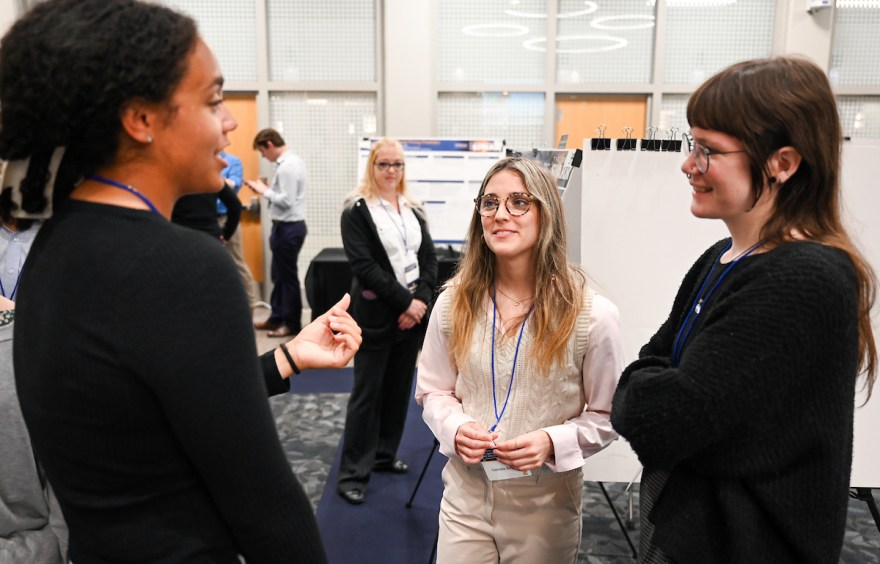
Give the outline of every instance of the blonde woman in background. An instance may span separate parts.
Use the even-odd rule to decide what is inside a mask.
[[[610,423],[611,402],[624,361],[616,306],[588,288],[583,271],[567,261],[564,215],[555,180],[538,163],[518,158],[500,160],[486,175],[478,195],[461,266],[455,278],[439,298],[430,321],[419,366],[416,400],[424,406],[424,419],[440,442],[440,451],[450,458],[443,472],[444,492],[440,510],[438,562],[502,563],[575,562],[581,538],[582,467],[586,459],[618,438]]]
[[[354,385],[348,405],[341,462],[338,480],[338,492],[348,503],[359,504],[365,500],[366,487],[373,470],[404,474],[409,467],[396,457],[406,417],[417,355],[423,339],[427,312],[437,281],[438,266],[433,242],[428,230],[424,209],[407,195],[403,149],[398,141],[382,138],[374,144],[369,154],[362,184],[347,199],[341,222],[341,233],[346,254],[353,274],[351,314],[363,328],[363,342],[354,362]]]

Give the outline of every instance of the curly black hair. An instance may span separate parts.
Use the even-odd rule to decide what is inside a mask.
[[[120,113],[127,102],[137,99],[159,104],[167,102],[185,73],[187,57],[195,46],[198,35],[196,24],[191,18],[162,6],[137,0],[50,0],[34,7],[11,27],[0,44],[0,159],[10,160],[31,158],[30,167],[22,186],[23,208],[30,212],[42,212],[47,202],[44,192],[49,161],[55,147],[67,147],[54,187],[54,201],[65,199],[83,176],[113,162],[117,155],[121,128]]]

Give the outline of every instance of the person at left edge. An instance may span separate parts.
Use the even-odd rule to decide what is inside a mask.
[[[327,562],[313,511],[282,450],[266,394],[285,390],[296,368],[344,366],[357,349],[361,333],[346,311],[348,296],[282,347],[258,358],[247,301],[227,250],[167,220],[180,195],[219,189],[224,161],[218,157],[236,123],[224,104],[220,67],[192,19],[159,4],[137,0],[47,0],[32,7],[0,40],[0,158],[7,159],[6,176],[21,196],[22,207],[13,212],[47,217],[28,256],[16,305],[13,359],[17,393],[34,449],[55,491],[70,530],[68,558],[78,564],[101,562],[210,563],[214,564]]]
[[[362,183],[347,199],[341,219],[341,230],[344,247],[352,272],[352,315],[363,328],[364,343],[354,361],[354,385],[348,404],[337,490],[346,501],[353,504],[363,503],[371,471],[407,472],[407,464],[396,457],[406,418],[417,354],[422,342],[427,321],[427,310],[437,283],[438,264],[423,207],[412,200],[407,192],[403,148],[397,140],[381,139],[374,144],[369,154]]]

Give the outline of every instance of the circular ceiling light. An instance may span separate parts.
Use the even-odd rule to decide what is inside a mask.
[[[621,15],[619,16],[607,16],[592,19],[591,26],[598,29],[609,30],[630,30],[645,29],[654,27],[656,18],[652,15]],[[635,23],[623,24],[615,24],[609,25],[609,22],[628,21],[635,20]]]
[[[529,30],[527,27],[519,24],[505,23],[498,23],[494,24],[481,24],[469,25],[462,28],[462,33],[476,37],[487,37],[494,38],[519,36],[528,34]]]
[[[557,36],[557,53],[572,54],[580,54],[606,52],[622,48],[628,45],[628,40],[624,38],[616,37],[605,35],[569,35],[569,36]],[[570,41],[605,41],[609,44],[596,47],[574,48],[559,48],[558,44]],[[523,42],[523,47],[530,50],[542,52],[546,52],[546,38],[540,37],[530,39]]]
[[[557,19],[562,19],[576,17],[590,14],[598,10],[599,6],[596,2],[588,0],[584,1],[585,8],[580,10],[575,10],[570,12],[557,14]],[[516,17],[529,18],[546,18],[548,14],[544,13],[526,12],[510,9],[505,10],[505,14]]]

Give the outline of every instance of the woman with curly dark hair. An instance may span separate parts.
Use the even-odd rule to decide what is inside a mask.
[[[182,195],[221,188],[224,162],[219,155],[236,123],[223,104],[222,77],[216,61],[191,19],[161,6],[135,0],[51,0],[34,8],[9,30],[0,47],[0,157],[6,161],[1,191],[11,190],[12,215],[21,218],[48,217],[32,247],[18,293],[14,353],[16,379],[22,410],[37,454],[57,494],[70,529],[69,558],[74,562],[241,562],[324,562],[325,558],[312,510],[282,451],[266,395],[289,389],[289,376],[300,368],[346,364],[358,348],[361,331],[345,311],[348,298],[303,330],[296,339],[257,359],[247,300],[232,262],[223,248],[168,221],[174,202]]]

